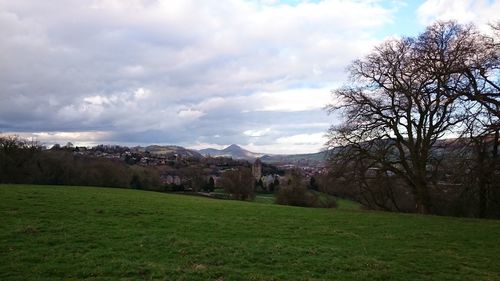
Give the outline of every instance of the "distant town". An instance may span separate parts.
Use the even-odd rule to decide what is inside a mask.
[[[290,171],[300,171],[301,175],[309,179],[315,175],[325,172],[326,152],[322,152],[310,154],[282,155],[273,155],[250,152],[235,144],[221,150],[211,149],[205,149],[198,151],[174,145],[162,146],[158,145],[129,147],[116,145],[98,145],[93,147],[75,146],[68,143],[63,146],[55,144],[50,150],[69,150],[77,157],[100,158],[118,161],[128,164],[154,168],[159,172],[161,184],[177,186],[189,186],[192,179],[192,169],[199,169],[205,177],[207,182],[212,178],[216,186],[220,176],[224,171],[242,167],[252,167],[252,173],[255,179],[265,191],[270,191],[270,186],[277,181],[283,181],[283,176]]]

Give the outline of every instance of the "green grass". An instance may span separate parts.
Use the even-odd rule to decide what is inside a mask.
[[[500,221],[411,215],[343,209],[313,209],[166,194],[133,190],[82,187],[0,185],[0,280],[71,280],[81,279],[104,280],[354,280],[500,280]]]
[[[358,210],[362,207],[361,206],[359,203],[347,199],[337,198],[336,201],[338,206],[337,207],[338,209],[345,210]]]
[[[258,193],[255,197],[254,202],[261,203],[272,204],[276,201],[275,200],[274,194],[270,194]]]

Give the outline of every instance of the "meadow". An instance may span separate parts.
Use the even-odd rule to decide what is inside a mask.
[[[0,185],[0,280],[275,280],[500,280],[500,221],[390,213],[361,210],[352,203],[341,201],[338,209],[319,209],[292,207],[265,203],[266,197],[259,203],[224,200],[123,189],[87,187],[11,185]]]

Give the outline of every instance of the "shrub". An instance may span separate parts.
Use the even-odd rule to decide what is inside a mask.
[[[254,179],[252,175],[251,170],[247,168],[240,168],[238,169],[225,171],[222,175],[220,180],[220,184],[223,188],[226,193],[231,194],[234,199],[241,200],[253,199],[255,195],[254,192]]]
[[[289,176],[288,185],[282,186],[276,194],[276,203],[278,204],[307,207],[318,207],[329,208],[336,207],[336,202],[334,197],[314,191],[308,190],[307,185],[300,174],[297,172],[292,172]]]

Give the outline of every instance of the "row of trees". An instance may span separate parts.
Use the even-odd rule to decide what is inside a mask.
[[[277,204],[307,207],[335,208],[337,206],[335,198],[319,192],[319,186],[314,177],[311,177],[308,182],[299,171],[292,170],[289,174],[286,184],[282,185],[275,195]]]
[[[473,25],[461,25],[454,22],[439,22],[428,27],[424,33],[417,37],[390,40],[377,47],[365,58],[354,61],[349,69],[351,80],[349,85],[333,92],[338,102],[329,106],[329,112],[342,115],[342,122],[329,129],[329,144],[332,148],[330,177],[334,186],[351,188],[343,193],[354,197],[369,207],[383,209],[424,213],[440,213],[444,202],[454,206],[474,202],[475,206],[464,214],[482,217],[500,217],[500,195],[499,186],[495,179],[500,178],[498,153],[500,121],[500,47],[499,40],[500,24],[492,25],[491,34],[487,35],[478,31]]]
[[[291,170],[285,177],[285,182],[280,184],[272,184],[276,187],[275,194],[275,200],[277,204],[307,207],[318,207],[329,208],[336,207],[336,203],[335,198],[322,193],[318,192],[319,187],[317,182],[312,178],[308,181],[303,177],[299,171]],[[220,179],[220,184],[224,189],[225,192],[231,195],[233,199],[242,200],[253,200],[255,197],[255,191],[256,189],[255,180],[249,168],[240,168],[227,171],[223,173]]]
[[[185,180],[179,185],[163,185],[160,180],[159,171],[153,167],[146,167],[131,165],[119,160],[81,156],[69,145],[63,147],[57,146],[49,150],[44,149],[36,142],[23,139],[13,136],[0,136],[0,183],[14,183],[93,186],[118,187],[162,191],[179,191],[188,190],[196,192],[203,191],[210,192],[215,190],[215,182],[213,177],[207,177],[207,172],[202,166],[196,165],[176,170]],[[318,192],[319,186],[315,179],[311,177],[308,181],[297,171],[292,171],[286,176],[283,184],[276,178],[272,184],[276,197],[276,203],[281,204],[308,207],[335,207],[335,200]],[[254,200],[260,182],[262,192],[264,191],[262,181],[256,181],[250,168],[243,166],[237,166],[223,172],[217,184],[234,199],[241,200]]]
[[[71,150],[65,149],[42,150],[41,146],[36,142],[22,139],[15,136],[0,136],[0,183],[52,184],[57,185],[72,185],[118,187],[158,190],[162,189],[157,170],[136,166],[129,166],[122,162],[108,159],[102,159],[75,156]]]

